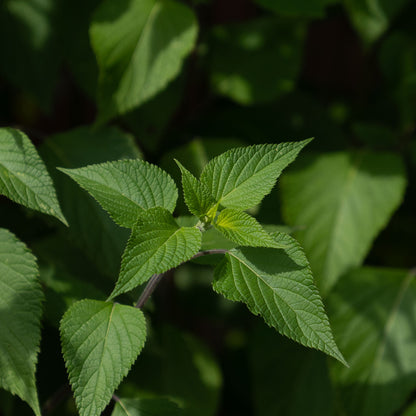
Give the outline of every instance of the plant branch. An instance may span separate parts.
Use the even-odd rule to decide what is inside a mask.
[[[155,274],[151,277],[142,293],[139,298],[135,306],[137,308],[141,309],[153,293],[159,283],[163,279],[164,273],[159,274]],[[190,260],[200,257],[213,254],[225,254],[229,250],[221,249],[213,249],[201,251],[194,255]]]

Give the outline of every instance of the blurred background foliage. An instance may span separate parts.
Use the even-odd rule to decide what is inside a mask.
[[[178,180],[179,172],[171,160],[175,157],[197,175],[210,158],[234,146],[315,138],[254,213],[265,224],[284,226],[301,242],[310,261],[338,343],[351,367],[346,368],[319,353],[299,346],[278,335],[240,305],[222,299],[211,291],[212,268],[203,264],[190,264],[168,274],[145,309],[151,334],[143,352],[117,394],[132,398],[170,397],[182,406],[184,415],[325,416],[348,415],[383,416],[416,414],[416,252],[416,138],[416,2],[409,0],[143,0],[1,0],[0,11],[0,125],[23,129],[36,144],[55,182],[62,208],[71,228],[0,198],[0,223],[28,244],[40,261],[40,276],[46,295],[41,351],[37,376],[41,402],[45,403],[67,378],[59,351],[58,323],[65,309],[79,298],[105,299],[116,279],[127,233],[113,223],[90,196],[53,168],[74,167],[123,158],[143,158],[162,167]],[[31,414],[28,406],[5,392],[0,392],[0,416]],[[71,398],[56,406],[54,414],[71,415],[77,413]],[[215,233],[206,233],[205,247],[224,244]],[[184,203],[180,202],[176,214],[187,215]],[[123,299],[131,304],[140,290]],[[112,404],[104,413],[112,414]]]

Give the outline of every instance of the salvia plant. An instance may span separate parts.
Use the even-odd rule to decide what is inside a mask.
[[[184,200],[191,215],[177,218],[173,215],[178,200],[178,187],[168,173],[154,165],[139,159],[125,159],[75,168],[57,168],[96,199],[117,225],[131,231],[122,258],[120,271],[114,287],[105,300],[86,297],[73,303],[64,313],[59,326],[62,353],[79,414],[83,416],[99,416],[113,398],[116,403],[114,415],[130,414],[173,415],[180,414],[180,405],[166,398],[128,399],[117,397],[114,393],[142,351],[148,332],[143,307],[163,277],[169,270],[206,256],[215,267],[212,286],[215,292],[232,301],[244,303],[251,312],[283,335],[305,346],[317,349],[347,365],[334,340],[324,306],[302,247],[290,234],[276,228],[264,227],[250,213],[272,190],[281,173],[310,141],[256,145],[231,149],[209,161],[198,179],[177,160]],[[0,386],[26,401],[37,415],[41,415],[36,386],[35,373],[40,342],[43,290],[39,282],[37,260],[24,243],[6,229],[0,229]],[[70,227],[61,210],[51,178],[37,150],[26,135],[16,129],[4,128],[0,130],[0,193],[27,208],[55,217],[66,226]],[[139,287],[140,295],[134,304],[121,296]]]

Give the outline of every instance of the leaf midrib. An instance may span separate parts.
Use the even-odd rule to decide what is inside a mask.
[[[9,176],[22,185],[27,192],[29,190],[36,202],[42,210],[42,212],[50,212],[41,207],[41,203],[46,205],[50,209],[52,213],[57,215],[60,217],[59,213],[52,207],[49,201],[45,200],[43,194],[35,193],[28,184],[21,179],[3,164],[0,162],[0,166],[4,167],[4,168],[9,174]],[[23,200],[24,199],[21,194],[13,183],[13,181],[10,181],[17,195]],[[40,190],[44,189],[44,187],[49,187],[52,183],[41,183]],[[6,187],[8,189],[6,182],[2,180]],[[29,176],[25,173],[24,177]],[[56,199],[56,193],[54,196]]]
[[[105,336],[100,359],[100,364],[98,370],[95,374],[99,373],[98,374],[98,379],[102,378],[101,377],[102,365],[101,365],[104,359],[104,356],[108,339],[108,335],[109,333],[113,315],[116,305],[114,302],[108,319],[108,322]],[[93,393],[94,401],[94,406],[96,406],[95,402],[97,389],[99,383],[95,383],[94,386],[94,395]]]
[[[231,191],[226,194],[221,196],[218,202],[220,203],[231,195],[236,191],[248,181],[252,179],[268,168],[272,166],[275,162],[279,160],[280,159],[274,159],[273,162],[267,165],[262,169],[258,171],[256,171],[253,175],[249,176],[239,184],[232,189]],[[263,155],[259,160],[256,166],[257,167],[260,163],[271,151],[269,151]],[[243,169],[234,180],[234,184],[237,180],[241,175],[244,169],[243,167]]]
[[[246,263],[243,260],[236,256],[235,256],[231,251],[227,253],[232,256],[240,262],[257,276],[272,292],[273,293],[275,293],[274,289],[265,281],[261,275],[260,275],[254,270]],[[322,339],[318,332],[317,332],[311,327],[309,323],[305,322],[302,318],[298,317],[298,315],[294,309],[285,301],[284,301],[287,305],[294,313],[297,317],[297,319],[299,319],[303,321],[310,328],[313,333],[317,335],[320,340],[326,345],[327,345],[328,341]],[[280,296],[279,297],[283,300]],[[332,352],[332,347],[331,350]]]
[[[134,57],[136,53],[140,48],[143,42],[144,37],[144,33],[148,31],[148,26],[152,23],[155,17],[156,13],[161,7],[161,2],[156,0],[155,0],[154,4],[151,9],[141,31],[138,36],[136,41],[136,45],[131,53],[125,68],[128,68],[132,66],[132,62]],[[146,82],[148,70],[146,72],[142,82],[140,86],[140,91],[142,91],[143,84]],[[124,79],[124,75],[127,73],[124,69],[122,79]],[[138,95],[140,100],[140,92]]]
[[[95,184],[104,188],[105,189],[109,189],[119,197],[117,198],[122,198],[127,200],[142,210],[146,210],[144,208],[139,205],[137,201],[132,200],[131,198],[120,192],[116,189],[110,187],[96,180],[80,175],[72,174],[75,178],[76,176],[79,178],[86,179],[94,184]],[[98,199],[94,197],[95,200],[102,206],[102,205]],[[87,189],[83,187],[85,191],[86,190],[89,194],[89,192]],[[106,196],[111,195],[109,191]],[[152,193],[153,199],[154,197]]]

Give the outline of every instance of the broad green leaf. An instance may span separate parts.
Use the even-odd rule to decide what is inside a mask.
[[[38,270],[35,258],[22,242],[6,229],[0,229],[0,387],[5,389],[16,395],[29,404],[37,416],[40,416],[40,411],[35,381],[35,373],[41,335],[40,328],[43,294],[37,278]]]
[[[179,227],[170,212],[162,208],[151,208],[140,215],[137,223],[132,232],[123,255],[119,278],[114,289],[109,298],[110,299],[134,288],[150,279],[153,274],[165,272],[170,269],[178,266],[189,259],[199,251],[201,244],[201,231],[195,227]]]
[[[370,44],[377,40],[384,32],[386,32],[392,22],[398,15],[409,1],[410,0],[397,0],[393,1],[385,0],[344,0],[344,4],[352,22],[365,43]]]
[[[121,1],[105,0],[99,7],[94,15],[90,30],[91,42],[96,55],[100,71],[98,91],[99,121],[105,121],[119,114],[123,114],[148,100],[165,87],[179,73],[184,59],[193,49],[197,34],[197,23],[193,12],[183,4],[169,0],[125,0]]]
[[[284,248],[285,246],[278,242],[271,235],[267,233],[256,219],[245,212],[233,209],[227,208],[221,211],[214,223],[215,228],[219,230],[224,236],[238,245],[242,246],[261,247],[265,247]]]
[[[143,314],[139,309],[124,305],[85,299],[74,304],[65,314],[62,319],[60,329],[61,334],[62,350],[71,385],[74,392],[76,403],[81,416],[99,416],[110,400],[114,391],[129,371],[144,345],[146,337],[146,322]]]
[[[335,395],[330,380],[326,357],[322,354],[313,350],[306,350],[301,345],[294,343],[278,334],[271,328],[261,325],[249,335],[250,343],[249,347],[252,379],[254,412],[255,416],[269,416],[273,415],[296,416],[334,416]]]
[[[306,31],[304,22],[266,17],[243,22],[224,25],[215,27],[212,32],[211,50],[211,83],[214,90],[220,94],[229,97],[238,103],[244,105],[250,105],[270,102],[294,90],[301,67],[304,35]]]
[[[337,359],[345,365],[345,361],[334,340],[319,292],[315,286],[309,264],[299,244],[290,236],[279,232],[275,237],[277,243],[288,247],[284,249],[258,248],[239,248],[230,250],[220,264],[216,267],[213,286],[215,291],[223,295],[229,300],[244,302],[253,314],[262,316],[267,324],[275,328],[282,334],[306,346],[318,349]]]
[[[143,352],[134,369],[129,376],[136,389],[155,395],[168,397],[179,405],[184,416],[212,416],[218,414],[218,407],[221,394],[222,376],[220,367],[209,348],[196,338],[173,327],[165,326],[161,329],[154,328]],[[123,394],[123,385],[121,389],[120,395]],[[162,412],[156,416],[164,416]]]
[[[304,16],[308,17],[321,18],[325,17],[325,8],[329,5],[337,2],[340,0],[293,0],[289,1],[283,0],[254,0],[257,4],[280,15],[295,16]]]
[[[402,201],[406,183],[404,168],[401,160],[397,155],[386,153],[334,153],[314,156],[304,159],[303,167],[286,174],[281,180],[283,209],[286,223],[304,228],[294,235],[303,246],[310,262],[316,281],[322,292],[326,294],[341,275],[353,267],[362,263],[375,237],[387,223],[391,215]]]
[[[416,320],[416,290],[415,273],[403,270],[374,268],[363,268],[353,272],[340,281],[328,298],[328,308],[336,339],[350,365],[349,369],[333,364],[331,374],[343,407],[342,413],[348,416],[390,416],[400,409],[416,388],[416,362],[414,353],[416,349],[415,324]]]
[[[121,257],[128,238],[128,230],[118,227],[95,200],[76,183],[67,176],[53,168],[52,173],[64,214],[70,224],[69,229],[63,231],[62,235],[80,248],[95,264],[104,275],[113,278],[119,273]],[[41,146],[40,153],[49,167],[61,166],[67,168],[79,168],[83,166],[121,159],[134,159],[140,157],[140,153],[134,143],[133,138],[114,127],[108,127],[100,129],[94,129],[90,127],[80,127],[48,138]]]
[[[135,399],[127,398],[121,398],[117,401],[111,416],[180,416],[184,414],[179,407],[175,403],[168,399],[158,398]]]
[[[175,160],[181,171],[182,177],[182,185],[184,194],[184,198],[190,212],[198,217],[202,217],[207,216],[210,210],[215,207],[216,203],[209,190],[204,183],[201,182],[190,173],[180,162]],[[215,216],[215,212],[213,212],[211,217]]]
[[[211,160],[204,169],[201,175],[201,182],[205,184],[214,198],[225,207],[243,210],[249,209],[259,203],[271,191],[283,169],[293,162],[299,153],[312,139],[302,141],[277,144],[257,145],[232,149]]]
[[[158,206],[165,208],[171,212],[174,210],[178,194],[176,186],[168,174],[156,166],[140,160],[122,160],[95,165],[92,165],[77,169],[58,169],[68,175],[87,191],[106,209],[117,224],[131,229],[137,221],[138,215],[145,210]]]
[[[61,64],[61,50],[57,35],[57,27],[55,19],[56,0],[2,0],[0,11],[0,39],[5,40],[0,43],[0,73],[3,78],[9,81],[21,91],[29,94],[29,99],[26,103],[26,108],[18,108],[18,117],[27,117],[28,107],[33,106],[30,97],[34,97],[44,110],[50,110],[53,94],[57,81],[59,68]],[[29,120],[28,124],[34,123]]]
[[[17,130],[9,128],[0,128],[0,194],[4,195],[14,201],[27,207],[53,216],[57,218],[66,225],[68,225],[59,205],[54,188],[53,183],[43,162],[39,156],[33,144],[25,134]]]

